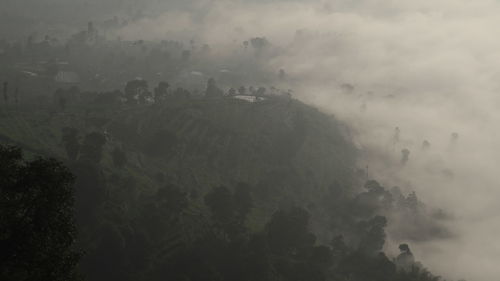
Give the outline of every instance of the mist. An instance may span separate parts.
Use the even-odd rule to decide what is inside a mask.
[[[400,241],[398,227],[389,225],[386,251],[393,254],[398,243],[410,243],[417,259],[434,272],[447,278],[486,281],[496,280],[500,274],[500,246],[495,243],[500,233],[500,206],[496,202],[500,194],[497,171],[500,161],[500,136],[496,131],[500,118],[500,38],[498,34],[500,1],[424,0],[419,1],[345,0],[319,1],[312,0],[250,1],[96,1],[50,2],[58,7],[35,13],[24,9],[29,1],[1,1],[15,8],[16,13],[32,21],[33,25],[1,31],[5,34],[25,34],[52,26],[51,33],[66,36],[91,19],[98,23],[117,15],[129,22],[106,32],[106,37],[127,40],[176,40],[210,45],[214,73],[224,68],[237,73],[240,81],[292,90],[295,97],[328,113],[348,125],[350,134],[360,152],[357,167],[365,169],[369,178],[377,180],[387,187],[397,186],[407,193],[414,190],[423,202],[446,213],[448,218],[444,222],[450,233],[448,237],[433,237],[416,241]],[[263,53],[257,54],[243,51],[243,42],[255,37],[265,37],[272,45]],[[67,17],[79,4],[86,8],[75,18]],[[408,161],[402,165],[402,149],[409,150]],[[279,80],[277,75],[282,68],[286,73],[286,78]]]
[[[497,174],[500,140],[495,130],[500,118],[498,111],[500,39],[497,40],[500,6],[497,1],[283,1],[277,2],[217,1],[209,4],[196,6],[184,13],[166,12],[153,18],[146,18],[119,32],[125,37],[158,39],[168,35],[187,38],[186,34],[201,41],[230,48],[232,42],[239,42],[251,36],[262,36],[284,50],[271,57],[266,66],[269,70],[284,68],[289,76],[288,85],[304,100],[334,114],[349,125],[362,153],[361,167],[369,166],[369,176],[389,186],[398,186],[406,190],[415,190],[424,202],[452,213],[453,219],[449,226],[456,236],[442,240],[416,242],[416,255],[439,273],[452,278],[466,277],[475,280],[493,280],[499,275],[500,249],[495,246],[495,238],[500,235],[500,209],[495,199],[499,196]],[[403,148],[411,150],[409,163],[402,168],[399,164]],[[392,138],[396,127],[400,128],[400,141],[394,145]],[[451,135],[456,132],[460,135],[457,141],[452,144]],[[421,144],[425,141],[430,142],[430,148],[424,151]],[[354,88],[347,93],[342,85],[351,84]]]

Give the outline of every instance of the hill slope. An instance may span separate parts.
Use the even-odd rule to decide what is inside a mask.
[[[403,276],[396,279],[396,266],[381,252],[384,247],[386,218],[381,216],[394,211],[394,205],[413,215],[419,207],[416,197],[394,197],[376,182],[369,182],[363,192],[355,175],[356,150],[349,140],[347,130],[333,118],[297,101],[284,97],[271,97],[254,103],[227,97],[205,98],[170,97],[160,104],[144,105],[125,105],[102,94],[82,93],[80,98],[59,109],[50,104],[3,109],[0,119],[0,140],[21,146],[32,154],[47,155],[64,160],[76,176],[76,204],[79,227],[79,244],[87,253],[81,265],[90,280],[163,280],[167,277],[183,280],[235,280],[227,265],[242,266],[239,277],[265,272],[254,280],[297,280],[295,274],[315,275],[319,279],[345,280],[354,276],[361,281],[370,280],[411,280]],[[423,274],[420,280],[433,280],[431,275],[417,268],[412,274]],[[248,264],[261,269],[247,269]],[[358,267],[359,263],[367,264],[367,268]],[[371,278],[376,271],[379,277]]]
[[[124,169],[138,177],[138,181],[148,185],[147,190],[155,190],[154,186],[159,186],[165,181],[181,186],[190,193],[202,195],[212,187],[220,185],[232,186],[241,182],[251,185],[261,197],[275,200],[276,207],[280,201],[303,205],[317,201],[332,184],[348,186],[352,185],[356,150],[346,137],[347,130],[333,118],[297,101],[284,98],[274,98],[254,103],[231,98],[209,99],[172,99],[161,105],[127,107],[114,104],[77,103],[60,113],[53,109],[25,110],[21,109],[5,111],[0,123],[0,136],[6,141],[20,145],[29,151],[66,158],[64,147],[61,143],[63,127],[75,127],[82,137],[87,133],[95,131],[104,133],[108,140],[104,149],[103,170],[111,174]],[[112,163],[110,154],[116,146],[125,152],[129,161],[126,167],[118,169]]]

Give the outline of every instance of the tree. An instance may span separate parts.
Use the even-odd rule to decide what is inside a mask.
[[[76,177],[75,186],[75,201],[76,219],[79,229],[94,228],[99,222],[97,218],[106,195],[107,187],[103,173],[97,163],[90,161],[77,161],[71,164],[71,170]]]
[[[155,103],[159,103],[163,101],[167,96],[168,92],[168,88],[171,86],[166,82],[160,82],[156,88],[154,90],[154,97]]]
[[[106,139],[101,133],[93,132],[87,135],[86,134],[81,150],[82,157],[95,163],[99,163],[102,159],[103,147],[106,143]]]
[[[364,233],[359,246],[359,250],[365,254],[374,256],[379,253],[380,253],[385,243],[386,235],[384,229],[387,225],[387,219],[382,216],[376,216],[368,221],[361,223],[364,229]]]
[[[414,257],[408,245],[409,244],[400,244],[399,247],[400,253],[395,260],[395,263],[398,269],[401,270],[410,271],[412,267],[413,267],[415,262]]]
[[[402,156],[401,160],[401,164],[404,165],[409,161],[410,150],[409,150],[405,148],[401,152]]]
[[[343,258],[349,251],[349,247],[345,244],[343,235],[337,235],[339,236],[335,236],[330,243],[330,245],[332,249],[333,255],[338,259]]]
[[[411,213],[415,214],[418,213],[420,204],[417,196],[415,192],[411,192],[404,200],[404,204],[403,206],[408,209]]]
[[[239,96],[240,95],[245,95],[246,93],[246,88],[244,86],[240,86],[238,89]]]
[[[162,188],[157,191],[156,197],[157,203],[159,208],[165,211],[167,215],[164,216],[178,217],[183,210],[188,206],[188,202],[187,198],[186,193],[182,191],[179,187],[171,184],[168,184]]]
[[[179,142],[177,136],[173,133],[167,130],[162,130],[158,131],[152,136],[144,139],[144,153],[152,157],[163,157],[167,158],[177,151],[175,149]]]
[[[233,194],[233,198],[234,206],[237,218],[237,219],[243,223],[253,207],[253,201],[252,196],[250,192],[250,186],[243,183],[239,183],[236,187]]]
[[[257,98],[258,97],[262,97],[265,96],[266,90],[267,89],[263,87],[259,87],[256,93]]]
[[[132,104],[145,103],[146,99],[150,94],[148,89],[148,85],[147,81],[140,79],[137,79],[127,82],[126,86],[124,90],[127,101],[128,104]]]
[[[127,280],[125,274],[124,265],[126,253],[125,252],[125,240],[119,230],[114,224],[106,223],[100,227],[96,238],[97,246],[93,251],[88,254],[87,258],[82,260],[82,267],[84,268],[89,280],[101,281],[114,280]]]
[[[189,99],[191,94],[190,93],[189,91],[181,87],[178,87],[173,94],[174,98],[178,100]]]
[[[267,235],[269,246],[272,252],[282,255],[298,255],[306,249],[311,247],[314,245],[316,238],[313,234],[309,232],[308,227],[310,215],[306,210],[298,207],[294,207],[288,211],[280,210],[274,213],[270,221],[267,225]]]
[[[3,85],[3,93],[4,101],[7,105],[8,101],[8,82],[4,82]]]
[[[66,92],[62,89],[60,88],[56,90],[56,91],[54,94],[54,98],[56,103],[59,107],[61,111],[64,111],[66,107],[67,101]]]
[[[400,139],[400,128],[398,127],[396,127],[394,131],[393,140],[393,145],[395,145],[399,143]]]
[[[175,227],[180,227],[180,217],[183,211],[187,208],[189,204],[186,193],[182,191],[182,189],[172,184],[168,183],[157,191],[154,195],[149,198],[143,208],[142,215],[141,224],[148,235],[154,242],[165,238],[166,235]]]
[[[19,88],[17,87],[16,86],[15,91],[14,97],[16,106],[18,105],[19,101]]]
[[[354,198],[353,213],[361,216],[366,218],[372,216],[374,212],[388,210],[392,208],[394,200],[393,195],[383,187],[376,181],[370,180],[366,182],[364,187],[367,191],[359,194]]]
[[[0,145],[0,190],[2,195],[0,199],[0,260],[0,280],[52,280],[56,281],[79,280],[76,267],[80,257],[80,253],[74,249],[76,230],[74,219],[74,191],[73,187],[74,177],[65,166],[53,159],[38,158],[28,162],[24,160],[20,149]]]
[[[232,88],[231,87],[228,91],[228,96],[233,97],[231,96],[236,96],[236,89]]]
[[[245,224],[247,215],[253,207],[253,203],[251,195],[249,191],[249,187],[245,184],[240,183],[236,187],[234,192],[231,192],[228,188],[221,186],[215,188],[204,197],[205,203],[210,209],[216,227],[223,231],[231,241],[246,231]]]
[[[227,188],[223,186],[220,186],[215,188],[209,193],[205,196],[204,200],[206,205],[210,207],[212,214],[213,219],[217,222],[223,224],[229,223],[233,215],[234,208],[233,204],[231,191]]]
[[[280,80],[284,80],[286,77],[286,73],[284,69],[280,69],[279,72],[279,78]]]
[[[256,95],[256,89],[252,86],[251,85],[248,89],[251,94],[252,95]]]
[[[217,85],[215,79],[211,78],[207,81],[206,97],[211,98],[223,97],[223,91],[217,87]]]
[[[127,161],[127,157],[124,151],[119,148],[115,148],[113,151],[111,157],[112,155],[113,162],[115,166],[121,168],[125,166],[128,160]]]
[[[62,141],[65,148],[68,159],[75,161],[78,157],[78,156],[80,149],[80,143],[78,134],[78,130],[74,128],[65,127],[64,129],[63,127],[63,132]]]
[[[422,144],[422,150],[429,150],[431,145],[429,141],[428,140],[424,140]]]
[[[270,46],[270,44],[268,40],[264,37],[256,37],[249,40],[251,45],[255,50],[257,54],[259,54],[266,48]]]

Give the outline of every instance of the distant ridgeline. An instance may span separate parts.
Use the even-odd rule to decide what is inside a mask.
[[[415,194],[404,195],[397,189],[388,190],[356,173],[356,149],[349,140],[348,130],[333,118],[286,95],[258,95],[250,100],[234,90],[227,95],[208,85],[206,97],[195,97],[182,90],[170,92],[167,84],[159,84],[154,94],[147,91],[147,84],[137,80],[128,84],[124,92],[98,93],[79,93],[77,89],[60,91],[54,95],[54,106],[21,105],[2,108],[0,119],[0,140],[23,147],[28,153],[50,155],[63,160],[76,177],[76,217],[79,231],[78,244],[85,252],[80,268],[88,280],[357,280],[361,281],[414,280],[438,280],[415,262],[409,246],[400,245],[401,255],[393,260],[382,253],[386,239],[385,228],[394,217],[408,225],[396,227],[394,236],[403,241],[447,236],[446,230],[441,228],[432,213],[419,202]]]

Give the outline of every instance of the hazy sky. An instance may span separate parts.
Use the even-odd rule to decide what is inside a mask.
[[[500,275],[500,243],[496,242],[500,234],[500,181],[497,175],[500,164],[500,136],[497,129],[500,123],[500,3],[492,0],[401,0],[263,1],[231,1],[217,0],[181,1],[83,0],[73,2],[86,7],[89,13],[100,9],[101,13],[93,16],[101,18],[113,15],[114,7],[120,7],[120,14],[130,14],[138,10],[149,16],[138,20],[117,33],[123,37],[134,39],[193,39],[226,49],[250,37],[264,36],[284,51],[269,58],[267,67],[275,69],[284,68],[302,99],[336,115],[350,125],[357,142],[365,154],[359,165],[369,165],[370,174],[387,186],[398,185],[407,190],[416,190],[419,196],[430,205],[446,209],[456,217],[451,227],[458,235],[452,240],[423,242],[413,246],[418,259],[441,275],[479,281],[495,281]],[[66,11],[71,10],[70,1],[54,0],[0,0],[39,25],[58,12],[58,8],[41,10],[40,14],[24,10],[25,5],[47,2],[56,3]],[[411,151],[409,164],[403,168],[398,165],[402,147]],[[396,125],[401,131],[401,143],[393,147],[391,140]],[[340,86],[344,83],[354,84],[355,90],[350,94],[343,93]],[[428,152],[421,151],[421,144],[426,139],[432,144]],[[454,131],[459,134],[458,141],[452,146],[449,137]],[[303,30],[298,37],[296,30]]]

